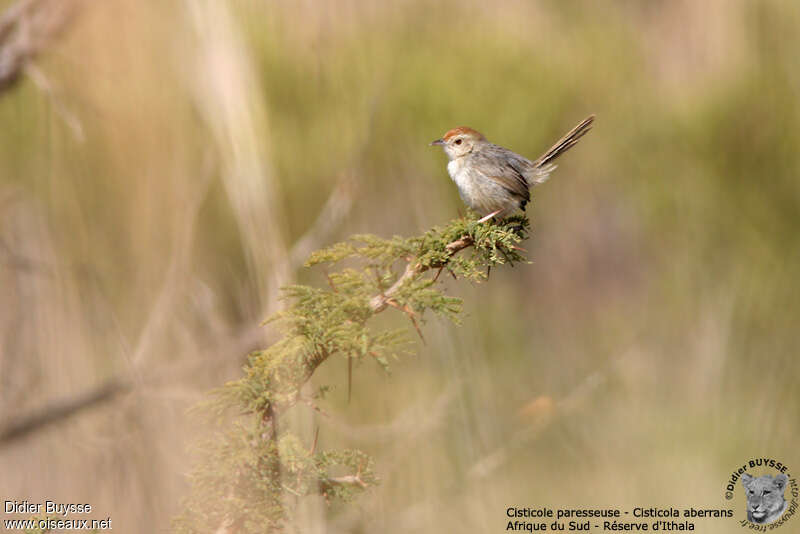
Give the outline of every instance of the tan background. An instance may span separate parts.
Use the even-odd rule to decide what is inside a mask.
[[[349,507],[305,504],[303,532],[502,532],[506,506],[721,507],[729,472],[752,457],[773,457],[797,468],[800,290],[800,73],[800,6],[790,1],[559,2],[399,1],[123,1],[89,2],[67,33],[35,63],[46,85],[27,77],[0,96],[0,420],[8,420],[119,377],[134,383],[132,392],[0,448],[0,497],[89,503],[120,532],[152,533],[166,530],[186,490],[187,451],[202,431],[185,411],[210,388],[238,375],[245,354],[275,338],[257,323],[276,308],[276,288],[290,281],[322,283],[320,274],[300,269],[305,252],[357,232],[412,235],[457,216],[462,206],[445,170],[445,156],[426,144],[453,126],[470,125],[494,141],[533,158],[591,111],[597,114],[596,128],[569,154],[529,207],[535,234],[525,245],[534,264],[493,271],[489,284],[447,283],[466,303],[462,327],[431,319],[418,355],[395,363],[390,379],[367,362],[356,370],[353,401],[347,405],[344,359],[329,360],[314,381],[338,386],[324,404],[329,418],[297,417],[306,436],[319,424],[321,447],[357,446],[374,454],[383,483]],[[726,534],[739,527],[733,520],[698,522],[701,532]]]

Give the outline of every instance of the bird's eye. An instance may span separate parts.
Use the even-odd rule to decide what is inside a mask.
[[[764,490],[763,494],[766,495],[771,493],[770,490]]]
[[[460,145],[462,143],[462,139],[458,138],[460,139],[455,140],[455,143],[456,145]]]

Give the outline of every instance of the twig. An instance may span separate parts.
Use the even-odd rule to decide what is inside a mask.
[[[0,444],[5,445],[24,437],[31,433],[50,425],[63,421],[91,407],[105,403],[130,390],[131,384],[115,379],[100,386],[72,397],[53,402],[37,411],[14,420],[4,426],[0,432]]]
[[[19,0],[0,15],[0,92],[13,86],[31,63],[58,34],[63,30],[74,13],[79,2],[75,0]]]
[[[325,271],[325,275],[328,283],[332,290],[336,293],[338,293],[338,290],[333,281],[329,273]]]
[[[339,477],[331,477],[323,480],[324,482],[331,485],[354,486],[358,486],[365,489],[369,486],[361,479],[360,474],[354,475],[347,475]]]
[[[369,486],[361,479],[361,474],[365,464],[361,462],[358,467],[357,471],[355,475],[347,475],[339,477],[332,477],[324,479],[324,483],[331,485],[334,484],[348,486],[358,486],[365,489]]]
[[[415,263],[412,261],[407,266],[402,276],[387,290],[381,294],[376,296],[371,299],[370,304],[373,313],[378,313],[384,310],[387,306],[389,301],[408,281],[430,269],[432,266]],[[474,244],[473,237],[466,235],[446,245],[446,250],[452,255]],[[436,267],[441,267],[446,266],[447,261],[442,264]]]
[[[314,454],[317,446],[319,435],[320,429],[321,428],[317,427],[315,433],[315,435],[312,446],[310,450],[309,455],[313,457]]]
[[[444,265],[440,267],[439,268],[436,274],[433,279],[434,282],[438,281],[438,279],[444,268]]]
[[[489,214],[478,220],[478,223],[482,223],[487,221],[492,218],[496,215],[500,213],[502,210],[497,210]]]
[[[57,114],[64,122],[71,131],[75,138],[80,142],[85,142],[85,137],[83,127],[78,117],[71,111],[67,107],[63,102],[43,71],[33,64],[29,64],[26,70],[30,78],[39,89],[50,98]]]
[[[417,314],[406,305],[400,305],[397,301],[393,299],[387,300],[387,304],[407,314],[423,343],[425,343],[425,339],[423,335],[416,319]]]
[[[305,404],[315,411],[319,413],[324,416],[329,417],[328,413],[317,405],[310,399],[302,396],[299,400],[304,404]]]

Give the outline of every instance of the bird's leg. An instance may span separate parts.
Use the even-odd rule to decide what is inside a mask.
[[[504,210],[498,210],[494,212],[493,212],[478,220],[478,223],[482,223],[488,220],[502,212]]]

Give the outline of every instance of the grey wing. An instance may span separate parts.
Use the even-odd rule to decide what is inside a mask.
[[[530,201],[529,185],[525,175],[528,168],[533,170],[533,164],[523,157],[497,145],[492,145],[472,156],[478,158],[474,163],[486,170],[486,174],[497,182],[510,193],[526,202]]]

